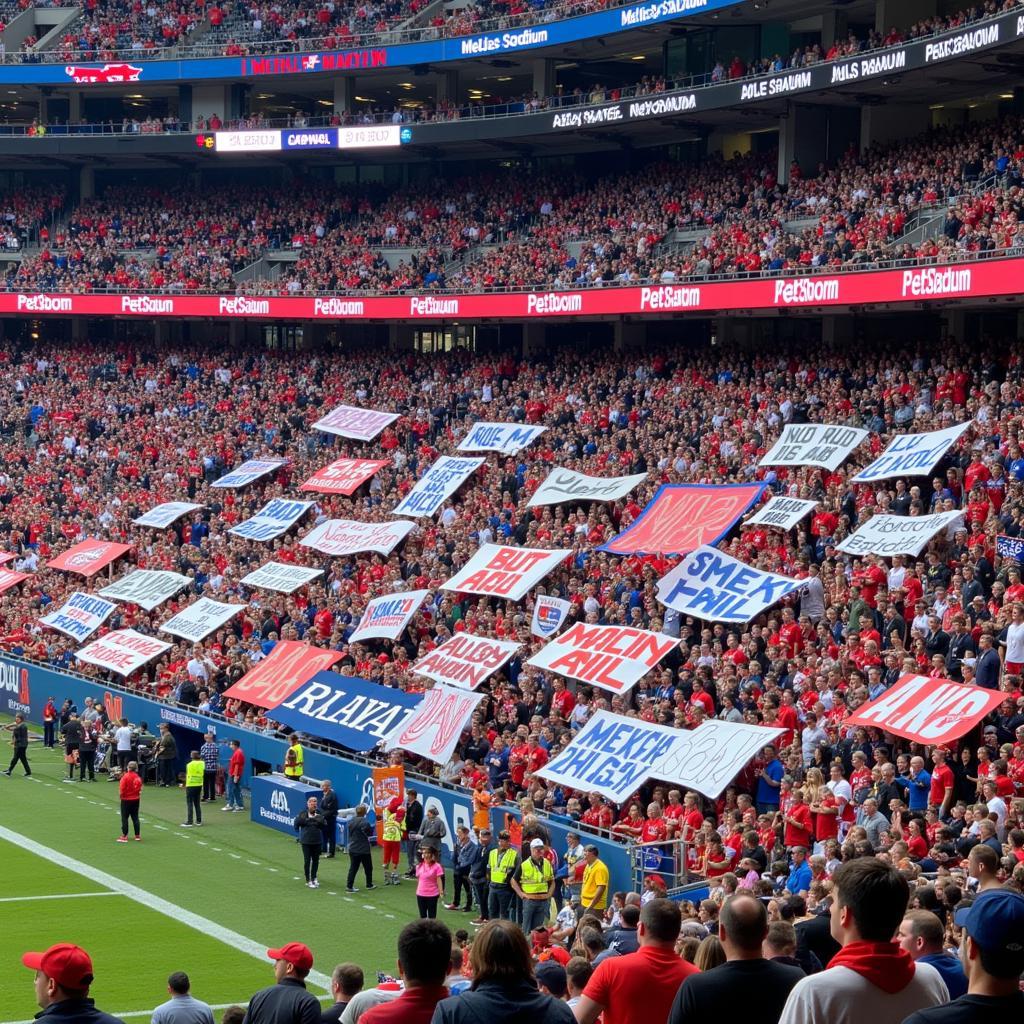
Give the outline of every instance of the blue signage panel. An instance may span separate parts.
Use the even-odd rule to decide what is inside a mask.
[[[250,820],[295,837],[294,819],[305,808],[309,796],[319,797],[321,791],[316,787],[275,775],[258,775],[250,779],[251,807]]]

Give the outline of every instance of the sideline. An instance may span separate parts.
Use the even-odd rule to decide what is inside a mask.
[[[122,894],[112,891],[99,892],[56,894],[25,896],[20,896],[0,898],[0,903],[25,902],[44,900],[58,900],[80,898],[109,897],[118,896]]]

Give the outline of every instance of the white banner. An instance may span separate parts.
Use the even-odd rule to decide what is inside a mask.
[[[356,628],[349,638],[349,644],[373,638],[397,639],[425,600],[430,596],[430,590],[417,590],[404,593],[393,593],[371,600],[367,606]]]
[[[924,516],[875,515],[837,545],[839,551],[854,555],[874,554],[887,557],[898,554],[916,556],[922,551],[932,537],[963,517],[963,511],[953,510]]]
[[[647,473],[624,476],[603,478],[588,476],[571,470],[555,468],[544,480],[528,502],[527,507],[554,505],[575,502],[612,502],[622,498],[646,479]]]
[[[313,529],[300,541],[301,545],[332,556],[344,556],[366,551],[372,551],[386,556],[415,528],[415,524],[408,521],[380,523],[365,523],[348,520],[328,520]]]
[[[709,621],[746,623],[786,595],[800,588],[803,581],[760,570],[704,544],[689,554],[657,583],[657,598],[664,605],[680,613]]]
[[[314,428],[326,432],[347,438],[365,441],[372,440],[387,426],[399,418],[398,414],[344,405],[340,405],[313,424]]]
[[[468,725],[473,713],[485,695],[436,684],[424,694],[423,700],[408,719],[389,736],[385,744],[386,751],[398,748],[427,758],[442,765],[448,762],[463,731]]]
[[[643,629],[613,625],[586,624],[577,622],[531,657],[527,664],[619,693],[628,691],[678,645],[675,638]]]
[[[149,570],[135,570],[99,592],[101,596],[125,603],[133,603],[150,612],[193,582],[189,577],[171,571]]]
[[[245,462],[210,485],[215,488],[223,488],[236,489],[246,486],[263,476],[275,471],[286,464],[287,460],[281,459],[262,460],[254,459]]]
[[[271,561],[245,576],[240,582],[250,587],[270,590],[289,594],[323,574],[322,570]]]
[[[163,503],[154,507],[139,517],[133,520],[134,524],[141,526],[161,529],[169,527],[180,518],[190,513],[203,508],[201,504],[174,501]]]
[[[126,677],[169,649],[172,645],[156,638],[144,635],[132,629],[124,629],[109,633],[95,640],[76,653],[75,657],[80,660],[114,672]]]
[[[457,592],[491,595],[517,601],[572,553],[570,549],[545,550],[485,544],[480,547],[477,552],[461,571],[442,585],[442,589]]]
[[[218,602],[202,596],[159,627],[160,631],[194,642],[199,642],[228,622],[244,609],[245,605]]]
[[[474,424],[469,433],[459,444],[457,450],[474,452],[479,451],[495,452],[506,455],[514,455],[529,445],[547,429],[543,426],[505,423],[479,422]]]
[[[451,496],[486,460],[481,458],[442,456],[429,468],[391,514],[414,517],[429,517],[435,514],[447,498]]]
[[[274,498],[265,505],[252,517],[229,530],[230,534],[256,541],[268,541],[276,538],[288,530],[313,506],[314,502]]]
[[[833,472],[871,433],[866,429],[835,425],[811,424],[787,424],[773,446],[759,462],[759,466],[794,466],[815,465]]]
[[[531,625],[531,634],[547,639],[557,633],[565,621],[572,607],[571,602],[554,596],[541,594],[536,596]]]
[[[750,518],[744,522],[743,526],[762,525],[787,530],[794,528],[799,522],[812,512],[818,503],[813,500],[799,499],[779,496],[773,498]]]
[[[61,608],[40,619],[41,623],[66,635],[79,642],[83,642],[104,623],[116,608],[116,603],[82,592],[74,592]]]
[[[949,449],[971,425],[969,421],[955,426],[936,431],[914,434],[899,435],[893,438],[882,454],[852,478],[853,482],[866,482],[903,476],[927,476]]]
[[[473,636],[465,633],[458,633],[411,665],[411,671],[439,682],[465,689],[473,690],[509,660],[521,645],[515,642]]]

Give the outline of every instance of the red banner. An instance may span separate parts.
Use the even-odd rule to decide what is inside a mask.
[[[73,572],[90,578],[105,567],[131,550],[131,546],[127,544],[100,541],[93,539],[88,539],[75,545],[57,557],[48,562],[48,568]]]
[[[298,490],[350,496],[360,485],[368,480],[383,467],[389,464],[387,460],[374,460],[341,458],[316,472],[300,486]]]
[[[662,486],[640,515],[628,528],[599,549],[618,555],[647,554],[686,555],[702,545],[714,546],[760,496],[765,486],[761,484],[706,485],[676,484]]]
[[[270,654],[222,694],[226,698],[240,700],[265,709],[272,709],[288,698],[316,673],[327,669],[342,657],[341,652],[314,647],[297,641],[277,641]]]
[[[918,302],[1024,294],[1024,257],[950,265],[910,267],[903,269],[747,280],[586,289],[578,291],[364,297],[221,296],[217,295],[121,295],[0,293],[0,315],[54,315],[284,319],[289,320],[329,320],[352,319],[423,322],[446,320],[492,320],[709,313],[772,309],[817,309],[858,305]]]
[[[32,574],[14,571],[0,568],[0,593],[1,593],[27,579]]]
[[[927,745],[941,745],[961,738],[1000,704],[1006,695],[1000,691],[907,673],[879,698],[860,707],[855,714],[844,719],[842,727],[855,726],[874,727],[889,733]]]

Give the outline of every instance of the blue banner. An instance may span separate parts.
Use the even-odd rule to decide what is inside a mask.
[[[251,802],[250,816],[252,821],[295,837],[294,820],[299,813],[306,808],[308,797],[315,796],[319,802],[320,792],[319,787],[292,780],[276,775],[255,776],[250,782]]]
[[[1000,557],[1013,559],[1019,562],[1024,560],[1024,538],[1001,535],[997,535],[996,552]]]

